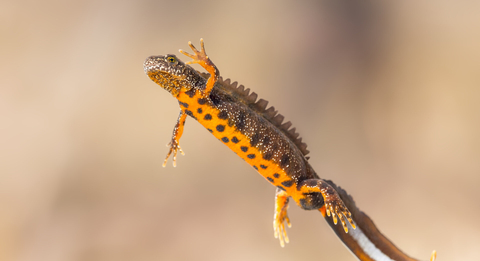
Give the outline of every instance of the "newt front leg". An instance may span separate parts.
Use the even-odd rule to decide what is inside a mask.
[[[182,50],[180,50],[181,53],[193,59],[193,60],[185,63],[188,64],[198,63],[206,70],[211,74],[203,90],[201,90],[201,95],[206,98],[210,93],[219,77],[219,71],[212,61],[210,60],[205,51],[203,38],[201,41],[201,50],[199,51],[195,48],[191,42],[188,43],[194,54],[190,54]],[[171,147],[170,148],[168,153],[162,166],[165,167],[169,157],[173,152],[173,166],[176,167],[176,158],[178,150],[183,155],[185,155],[179,145],[179,140],[183,132],[185,122],[187,115],[182,109],[174,129],[171,142],[167,146]],[[176,57],[170,56],[166,59],[171,63],[177,63]],[[175,93],[175,96],[178,96],[178,93]]]
[[[193,55],[186,52],[182,50],[179,50],[181,53],[193,59],[192,61],[186,62],[186,64],[190,64],[197,63],[210,73],[210,76],[206,83],[205,90],[203,90],[203,94],[207,97],[213,88],[216,81],[218,80],[220,73],[218,69],[211,60],[210,60],[205,51],[203,39],[200,39],[201,45],[201,51],[199,51],[195,48],[191,42],[188,43],[190,47],[194,53]]]
[[[171,141],[166,145],[170,148],[162,166],[165,167],[167,163],[168,159],[173,152],[173,166],[176,167],[176,159],[177,153],[179,150],[181,154],[184,155],[184,153],[180,147],[179,145],[179,141],[183,133],[183,131],[187,114],[181,110],[176,124],[174,128]]]

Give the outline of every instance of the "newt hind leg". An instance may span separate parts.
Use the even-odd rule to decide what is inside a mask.
[[[281,247],[285,247],[285,242],[289,244],[289,239],[286,232],[284,223],[286,222],[288,227],[291,227],[291,224],[287,214],[288,204],[289,200],[289,196],[286,192],[282,190],[277,188],[275,198],[275,209],[273,225],[274,231],[274,237],[279,239]]]
[[[298,184],[298,189],[304,197],[299,199],[300,206],[305,209],[319,209],[323,215],[324,211],[328,216],[332,216],[335,225],[340,218],[340,220],[346,233],[348,233],[348,227],[346,222],[348,221],[355,230],[356,227],[350,212],[334,188],[323,180],[319,179],[307,179]],[[320,197],[320,194],[323,198],[323,203]]]

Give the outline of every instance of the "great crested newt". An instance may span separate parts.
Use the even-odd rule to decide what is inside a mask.
[[[189,42],[193,55],[181,50],[180,52],[193,60],[185,63],[172,54],[148,57],[144,63],[144,70],[149,78],[173,95],[179,101],[180,111],[169,146],[169,150],[163,164],[164,168],[169,157],[173,155],[173,166],[176,166],[177,152],[183,153],[178,142],[182,136],[187,116],[194,118],[218,139],[248,163],[269,182],[276,187],[274,219],[273,224],[275,238],[278,238],[282,247],[289,242],[285,227],[290,225],[287,210],[290,197],[304,210],[319,210],[337,235],[359,260],[414,260],[399,250],[381,234],[370,219],[358,209],[352,199],[343,189],[339,188],[332,182],[319,178],[309,163],[307,155],[309,151],[290,122],[283,123],[284,117],[272,107],[267,108],[268,101],[257,98],[257,94],[237,83],[222,78],[218,69],[206,54],[202,38],[200,52]],[[203,67],[208,73],[200,73],[187,64],[196,64]],[[339,219],[342,226],[336,226]]]

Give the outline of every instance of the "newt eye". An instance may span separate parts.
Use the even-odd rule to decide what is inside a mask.
[[[171,56],[170,56],[166,58],[168,62],[173,63],[175,63],[177,61],[175,57]]]

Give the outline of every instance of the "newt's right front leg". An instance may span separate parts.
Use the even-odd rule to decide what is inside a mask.
[[[181,110],[176,124],[173,131],[172,139],[168,145],[166,146],[170,147],[169,151],[162,166],[165,167],[169,157],[173,152],[173,166],[176,167],[176,159],[177,153],[179,150],[181,154],[184,155],[184,153],[180,147],[179,144],[179,140],[182,136],[186,118],[187,114]]]
[[[186,64],[192,64],[196,63],[202,66],[206,70],[211,74],[202,93],[206,96],[208,96],[213,88],[219,77],[220,73],[218,69],[215,65],[210,59],[207,55],[204,47],[204,43],[203,39],[200,39],[201,45],[201,50],[199,51],[195,48],[191,42],[188,43],[194,54],[190,54],[182,50],[179,50],[181,53],[193,59],[194,60],[186,62]]]

